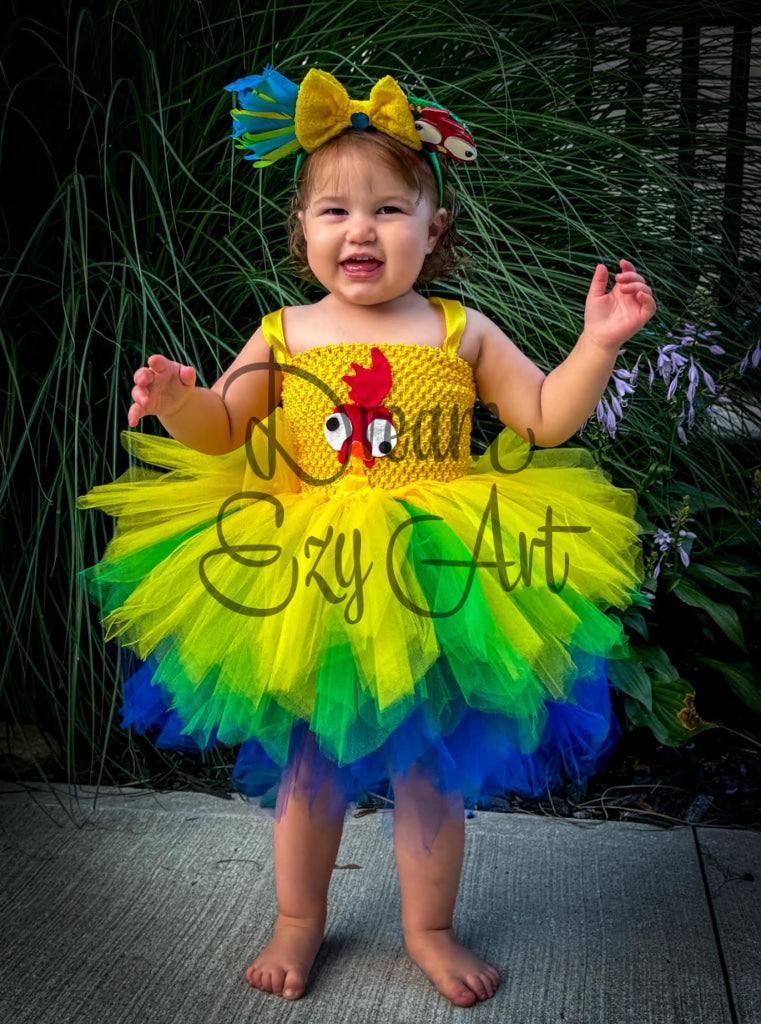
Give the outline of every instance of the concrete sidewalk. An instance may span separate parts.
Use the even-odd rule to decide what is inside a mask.
[[[0,961],[0,1021],[4,1024],[257,1024],[280,1022],[413,1024],[467,1020],[541,1024],[761,1024],[761,833],[690,826],[666,830],[643,824],[585,821],[477,811],[466,823],[466,847],[455,925],[458,938],[496,966],[503,980],[494,997],[467,1009],[454,1008],[407,957],[403,947],[398,886],[389,829],[380,821],[390,810],[354,818],[350,807],[331,884],[328,929],[303,998],[294,1002],[250,988],[244,970],[270,937],[276,913],[272,843],[273,813],[237,798],[231,801],[190,793],[159,794],[148,790],[18,786],[0,782],[2,929],[4,953]]]

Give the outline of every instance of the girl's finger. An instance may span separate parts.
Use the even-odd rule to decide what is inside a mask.
[[[596,298],[604,296],[606,294],[608,278],[608,271],[604,264],[598,264],[595,269],[590,285],[588,293],[588,298]]]
[[[615,276],[617,281],[625,282],[634,281],[638,281],[644,284],[644,277],[640,274],[634,271],[619,272]]]
[[[149,368],[159,373],[163,372],[166,369],[169,362],[165,357],[159,354],[150,355],[147,360]]]

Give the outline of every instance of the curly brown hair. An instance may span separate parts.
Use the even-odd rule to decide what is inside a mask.
[[[339,160],[358,148],[369,152],[371,158],[382,160],[387,167],[399,175],[408,187],[418,189],[418,201],[426,194],[435,208],[439,208],[438,184],[428,158],[423,154],[374,129],[357,130],[349,129],[330,140],[304,159],[299,170],[286,224],[289,238],[289,249],[296,273],[308,281],[316,281],[307,261],[307,245],[298,215],[308,203],[320,166],[331,156]],[[418,277],[418,282],[457,276],[465,269],[467,260],[458,250],[464,243],[453,227],[459,204],[447,182],[447,158],[440,155],[439,160],[444,187],[442,205],[448,212],[448,222],[431,253],[427,254]]]

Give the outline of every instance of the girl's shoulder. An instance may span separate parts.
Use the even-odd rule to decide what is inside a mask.
[[[437,306],[426,301],[413,312],[382,315],[366,309],[357,310],[354,314],[343,318],[336,316],[335,311],[319,303],[284,307],[282,323],[287,348],[291,355],[300,354],[312,348],[332,344],[344,344],[361,341],[373,344],[391,343],[398,344],[414,344],[442,347],[446,336],[443,312]],[[476,310],[465,307],[465,325],[460,340],[458,355],[473,366],[477,363],[484,326],[491,322]]]
[[[465,305],[465,327],[460,341],[459,354],[475,368],[480,354],[484,329],[490,322],[483,314]]]

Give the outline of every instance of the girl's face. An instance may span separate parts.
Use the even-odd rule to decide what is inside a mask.
[[[415,188],[407,185],[400,176],[381,161],[368,159],[368,154],[351,151],[348,160],[326,159],[321,163],[305,209],[298,214],[306,241],[308,263],[316,278],[337,299],[348,304],[370,306],[391,302],[411,292],[426,255],[432,251],[447,222],[447,210],[437,207],[425,194],[419,197]]]

